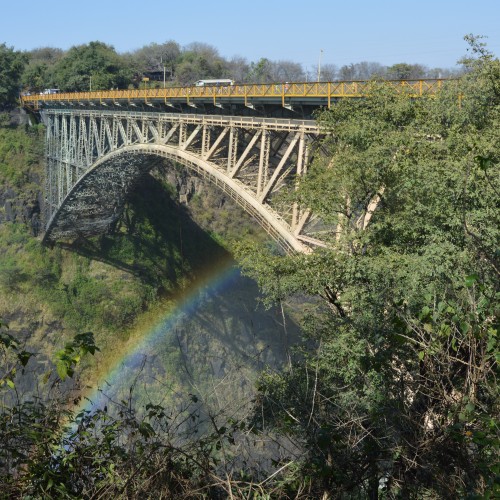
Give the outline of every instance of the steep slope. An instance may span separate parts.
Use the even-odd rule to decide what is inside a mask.
[[[85,364],[81,384],[95,386],[106,382],[111,397],[122,397],[134,383],[137,398],[144,402],[149,398],[166,399],[166,387],[175,388],[176,395],[195,392],[213,396],[215,386],[217,398],[248,397],[257,371],[267,364],[275,366],[283,362],[287,355],[282,315],[275,310],[265,311],[257,302],[258,291],[254,282],[239,275],[229,253],[219,242],[241,237],[263,238],[246,215],[198,179],[188,178],[183,171],[172,166],[147,177],[130,199],[123,215],[108,234],[48,248],[41,246],[39,234],[41,204],[43,129],[36,127],[0,129],[0,200],[3,206],[0,228],[0,316],[10,325],[10,333],[26,342],[28,349],[40,353],[28,367],[34,376],[25,377],[21,392],[40,384],[40,375],[47,370],[47,361],[77,332],[92,331],[102,352]],[[164,335],[145,348],[145,340],[158,328],[165,330]],[[114,383],[119,385],[109,388],[110,378],[121,366],[129,368]],[[297,334],[291,323],[288,331]],[[41,384],[37,389],[43,394],[44,388]],[[136,363],[145,356],[146,363]],[[185,309],[188,296],[191,306]],[[175,322],[165,320],[174,316]]]

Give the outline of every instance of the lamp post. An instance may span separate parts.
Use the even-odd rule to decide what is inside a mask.
[[[166,66],[163,62],[163,57],[161,56],[160,60],[160,64],[163,65],[163,87],[165,90],[166,84]]]
[[[317,81],[320,82],[321,74],[321,60],[323,52],[323,49],[320,49],[319,59],[318,62],[318,66]]]
[[[89,91],[92,92],[92,75],[90,75],[90,84]]]

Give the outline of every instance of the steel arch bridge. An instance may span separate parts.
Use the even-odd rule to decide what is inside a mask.
[[[325,246],[318,236],[322,223],[307,209],[286,201],[278,193],[293,187],[305,175],[314,150],[313,144],[321,138],[321,132],[314,120],[297,120],[188,114],[78,109],[47,109],[40,112],[47,127],[46,226],[44,241],[48,242],[102,233],[120,216],[128,195],[142,176],[165,161],[181,164],[216,185],[254,217],[271,236],[287,251],[309,252],[317,246]]]
[[[253,216],[286,251],[311,252],[316,246],[326,246],[321,237],[326,228],[308,209],[286,201],[278,193],[294,188],[307,171],[308,164],[318,149],[312,146],[321,139],[321,133],[315,121],[308,119],[320,107],[329,108],[335,100],[347,98],[363,98],[382,82],[331,82],[240,84],[217,87],[172,87],[160,89],[115,90],[90,92],[26,94],[20,96],[21,106],[41,115],[47,127],[46,223],[45,242],[103,233],[120,215],[128,195],[142,175],[166,161],[179,163],[215,184]],[[443,80],[383,81],[410,99],[436,95],[447,82]]]

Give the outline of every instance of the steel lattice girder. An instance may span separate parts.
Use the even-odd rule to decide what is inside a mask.
[[[155,165],[152,156],[177,162],[193,169],[216,184],[259,220],[266,230],[286,248],[301,251],[309,251],[310,246],[323,245],[322,241],[302,233],[310,211],[280,201],[276,193],[285,189],[293,189],[301,176],[306,174],[312,144],[322,135],[315,121],[172,114],[77,110],[52,110],[44,112],[44,120],[47,124],[47,221],[46,240],[75,237],[79,234],[96,234],[105,230],[119,214],[128,191],[135,185],[136,177],[144,174]]]

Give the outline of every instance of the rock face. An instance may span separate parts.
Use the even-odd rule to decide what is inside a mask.
[[[0,225],[6,222],[22,223],[30,227],[33,235],[38,236],[43,229],[41,220],[44,209],[44,201],[43,186],[44,182],[41,175],[35,170],[39,168],[39,164],[35,163],[37,168],[30,168],[23,180],[23,186],[19,188],[14,185],[0,184]],[[31,125],[31,119],[24,109],[17,108],[9,111],[9,124],[13,126]],[[41,158],[35,159],[41,161]]]
[[[44,204],[43,199],[43,195],[40,184],[40,179],[38,175],[34,174],[30,180],[33,186],[40,186],[40,189],[30,188],[32,189],[19,191],[15,188],[9,187],[0,190],[0,224],[7,222],[23,223],[30,227],[33,235],[37,236],[43,231],[42,222],[42,213]]]
[[[31,119],[28,113],[22,108],[15,108],[9,112],[10,125],[14,126],[25,125],[31,125]]]
[[[174,188],[177,193],[179,202],[187,205],[195,194],[202,194],[205,188],[205,181],[199,178],[193,173],[182,167],[177,168],[167,164],[158,169],[155,173],[155,177],[161,178]]]

